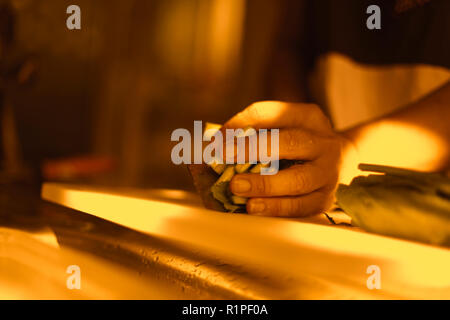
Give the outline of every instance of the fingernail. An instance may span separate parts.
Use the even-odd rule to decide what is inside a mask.
[[[254,201],[250,203],[250,210],[251,214],[253,214],[257,215],[258,213],[262,213],[266,210],[266,206],[264,202],[262,201]]]
[[[236,179],[232,180],[232,191],[238,193],[243,193],[247,192],[251,190],[251,186],[250,182],[246,179],[242,178],[234,178]]]

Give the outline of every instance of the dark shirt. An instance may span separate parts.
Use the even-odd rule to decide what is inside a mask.
[[[311,60],[330,51],[341,53],[350,57],[356,61],[367,64],[425,64],[439,66],[450,69],[450,0],[316,0],[307,2],[308,22],[307,44],[312,49]],[[365,12],[370,5],[378,5],[381,10],[381,29],[369,30],[366,26],[367,19],[370,15]]]

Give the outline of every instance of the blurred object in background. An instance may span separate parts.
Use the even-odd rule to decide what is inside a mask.
[[[26,86],[29,85],[35,73],[36,67],[36,62],[34,57],[25,56],[16,56],[14,50],[15,28],[15,13],[13,8],[8,2],[4,1],[0,3],[0,129],[0,153],[1,157],[0,162],[0,183],[23,182],[32,180],[31,172],[24,162],[22,156],[20,142],[17,135],[14,113],[14,105],[11,99],[11,93],[26,90]]]
[[[65,9],[73,3],[67,0],[10,0],[11,6],[16,12],[16,25],[13,55],[17,57],[30,55],[39,57],[39,68],[32,86],[7,89],[8,100],[12,107],[11,117],[15,119],[16,135],[10,130],[5,136],[17,135],[16,154],[21,154],[25,164],[31,168],[37,177],[60,180],[53,160],[102,155],[116,164],[106,170],[84,172],[83,181],[106,185],[123,186],[193,189],[186,167],[173,165],[170,158],[171,147],[170,134],[176,128],[192,128],[194,119],[222,123],[242,108],[256,100],[280,96],[267,90],[267,79],[284,79],[282,70],[271,64],[273,60],[289,65],[285,57],[273,59],[273,51],[282,18],[286,13],[285,1],[209,0],[95,0],[80,0],[76,3],[81,9],[81,30],[68,30],[65,23],[68,16]],[[30,69],[25,58],[21,74],[28,74]],[[78,174],[67,176],[63,180],[78,181]],[[20,163],[17,156],[11,163]]]
[[[93,99],[95,90],[95,72],[91,72],[91,67],[95,64],[94,51],[89,44],[92,38],[87,32],[72,33],[65,27],[66,11],[69,1],[49,1],[9,0],[16,13],[14,45],[12,54],[17,58],[31,54],[39,62],[32,86],[22,87],[17,90],[8,90],[9,101],[13,108],[14,117],[16,121],[17,135],[20,142],[20,151],[26,164],[31,168],[35,177],[34,182],[39,183],[42,175],[41,170],[42,162],[46,159],[56,159],[91,153],[92,127],[91,115],[94,109]],[[85,9],[91,1],[84,1]]]
[[[224,111],[233,104],[233,94],[240,51],[245,2],[241,0],[215,0],[185,1],[172,0],[168,1],[116,1],[117,11],[108,9],[109,29],[103,40],[110,44],[104,61],[102,86],[99,93],[99,105],[96,147],[98,152],[118,155],[122,168],[119,179],[124,185],[136,185],[181,186],[189,183],[186,168],[173,166],[170,157],[170,134],[176,127],[191,128],[194,120],[220,117],[224,120]]]
[[[47,181],[62,181],[83,182],[90,177],[103,175],[111,172],[114,168],[114,160],[108,157],[96,156],[80,156],[78,157],[50,160],[43,162],[42,171],[43,179]]]

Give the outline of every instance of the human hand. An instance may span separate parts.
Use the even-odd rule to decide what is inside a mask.
[[[249,127],[256,129],[279,129],[279,159],[304,160],[303,164],[294,165],[286,169],[280,170],[276,175],[264,175],[248,173],[238,174],[231,180],[230,185],[231,192],[238,196],[249,198],[247,205],[247,213],[255,215],[293,217],[312,215],[325,211],[332,205],[339,176],[343,147],[346,142],[344,138],[333,130],[329,121],[318,106],[310,104],[288,103],[273,101],[266,101],[253,104],[236,115],[224,125],[224,129],[233,129]]]

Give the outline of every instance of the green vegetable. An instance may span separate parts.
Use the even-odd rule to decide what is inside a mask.
[[[234,166],[230,165],[229,165],[222,174],[218,180],[217,183],[228,182],[230,182],[235,173],[235,171]]]
[[[226,164],[220,164],[216,162],[214,162],[208,165],[218,174],[222,174],[225,170],[226,168]]]
[[[450,179],[438,174],[425,173],[397,168],[368,165],[360,165],[360,169],[385,174],[379,175],[370,175],[366,177],[356,177],[349,186],[340,185],[337,191],[337,203],[352,219],[352,223],[368,231],[385,235],[394,236],[439,245],[450,246]]]
[[[220,202],[227,211],[232,212],[245,212],[246,208],[247,199],[233,195],[229,189],[229,183],[235,174],[249,173],[260,174],[262,168],[270,167],[270,163],[266,164],[258,163],[254,165],[250,163],[231,165],[219,164],[218,161],[214,161],[208,164],[214,171],[221,176],[218,179],[210,188],[210,195],[212,195],[214,199]],[[205,131],[210,130],[210,132],[204,134],[204,137],[211,138],[221,127],[221,125],[206,122]],[[280,160],[279,167],[281,169],[286,169],[293,165],[303,164],[303,161],[297,160]],[[244,129],[244,133],[241,137],[249,136],[253,130],[250,126]],[[206,203],[210,204],[209,199]]]
[[[241,197],[233,195],[231,197],[232,202],[236,205],[246,205],[248,199],[244,197]]]
[[[259,174],[260,173],[262,168],[270,167],[269,166],[269,164],[265,164],[259,163],[254,166],[254,167],[250,169],[250,173],[255,173]]]
[[[211,188],[211,191],[214,198],[223,204],[224,208],[228,211],[235,212],[243,208],[239,205],[233,204],[231,195],[229,193],[229,183],[234,175],[235,173],[235,168],[233,165],[229,165],[225,170],[220,177],[214,184]]]
[[[222,126],[220,125],[208,122],[206,122],[205,125],[203,138],[205,139],[203,140],[211,140],[211,139],[217,131],[219,131]]]
[[[236,173],[240,174],[243,173],[247,172],[248,170],[248,169],[253,165],[249,163],[247,164],[236,164],[235,169]]]

